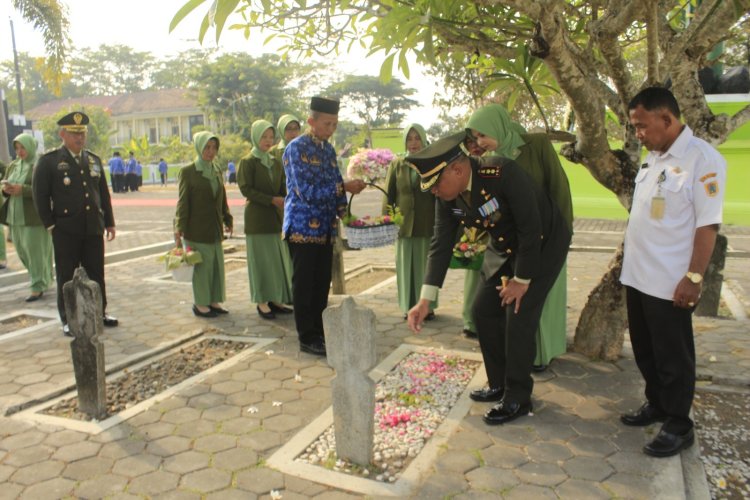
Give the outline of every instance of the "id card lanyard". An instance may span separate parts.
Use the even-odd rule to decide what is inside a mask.
[[[666,179],[666,170],[662,170],[657,179],[657,191],[651,202],[651,210],[650,214],[652,219],[659,220],[663,219],[665,211],[665,198],[662,192],[662,185]]]

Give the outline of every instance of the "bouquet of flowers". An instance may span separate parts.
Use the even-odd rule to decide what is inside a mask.
[[[177,281],[190,281],[192,277],[193,266],[202,262],[202,257],[200,253],[187,246],[185,248],[181,247],[175,247],[157,258],[157,261],[165,262],[166,271],[172,272],[173,278]]]
[[[350,179],[360,179],[366,182],[373,183],[378,180],[386,177],[388,165],[392,162],[395,156],[389,149],[372,149],[360,148],[350,159],[347,168],[347,177]]]
[[[482,231],[479,235],[476,228],[464,228],[464,233],[459,240],[454,246],[449,267],[455,269],[464,269],[479,270],[483,262],[483,256],[487,247],[486,238],[486,232]]]

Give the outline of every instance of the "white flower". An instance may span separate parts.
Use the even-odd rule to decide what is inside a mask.
[[[716,481],[716,485],[721,489],[726,489],[727,485],[725,478],[721,477],[723,478],[718,478]]]
[[[283,402],[279,401],[273,401],[271,406],[278,407],[282,406]]]
[[[302,376],[298,373],[296,373],[294,378],[295,382],[302,382]]]
[[[277,490],[271,490],[270,493],[269,493],[272,500],[281,500],[283,497],[281,493]]]
[[[252,414],[260,412],[259,411],[259,409],[257,408],[258,407],[252,406],[247,409],[247,412]]]

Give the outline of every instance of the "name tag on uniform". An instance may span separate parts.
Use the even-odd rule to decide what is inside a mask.
[[[466,216],[466,212],[462,209],[455,207],[451,209],[453,216],[458,217],[462,217]]]
[[[663,219],[665,211],[665,197],[656,195],[652,199],[651,206],[651,210],[650,214],[652,219],[659,220]]]

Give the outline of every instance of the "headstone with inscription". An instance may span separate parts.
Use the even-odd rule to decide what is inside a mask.
[[[328,362],[336,371],[336,377],[331,381],[336,449],[337,457],[361,465],[366,465],[371,462],[373,446],[375,397],[375,383],[369,376],[369,372],[377,362],[375,339],[375,313],[366,307],[359,307],[351,297],[346,297],[340,305],[327,308],[323,313],[323,318]]]
[[[64,284],[63,290],[67,320],[74,340],[70,343],[78,396],[78,409],[95,419],[101,419],[107,414],[106,400],[105,363],[104,347],[99,337],[103,329],[103,316],[101,290],[97,283],[89,279],[83,267],[77,267],[72,280]]]

